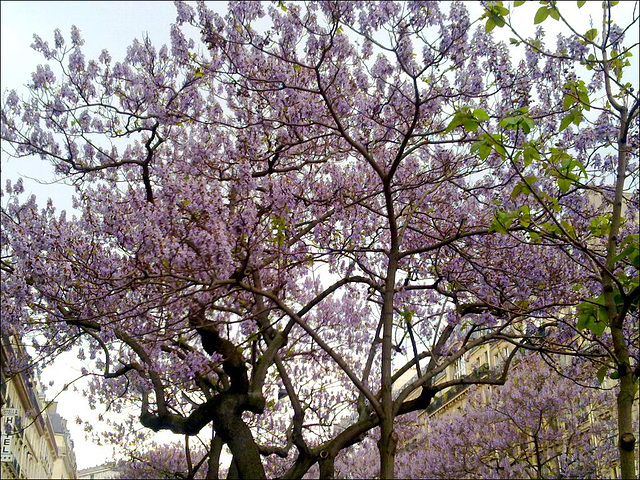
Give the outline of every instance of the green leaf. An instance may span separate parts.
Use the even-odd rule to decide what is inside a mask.
[[[570,189],[572,182],[570,179],[564,178],[558,178],[557,181],[558,186],[561,192],[565,193]]]
[[[461,122],[460,121],[458,118],[454,118],[448,125],[444,131],[443,133],[445,134],[449,133],[459,126]]]
[[[491,223],[488,232],[490,233],[494,232],[504,234],[508,233],[507,232],[507,231],[502,224],[500,224],[498,220],[494,218],[494,219]]]
[[[532,145],[528,145],[523,149],[524,165],[525,167],[529,166],[532,162],[534,160],[540,160],[540,155],[536,148]]]
[[[500,126],[507,128],[510,126],[516,125],[520,122],[521,118],[521,116],[515,116],[513,117],[507,117],[501,120],[500,122]]]
[[[586,312],[581,314],[578,316],[577,327],[577,331],[581,331],[587,328],[592,318],[593,318],[590,312]]]
[[[577,98],[574,95],[570,94],[566,94],[563,100],[563,108],[564,110],[568,110],[571,106],[577,102]]]
[[[478,122],[471,118],[467,117],[465,117],[462,122],[464,127],[467,131],[472,132],[477,130],[479,126]]]
[[[587,172],[584,166],[579,160],[575,159],[574,158],[571,164],[572,168],[577,166],[579,169],[581,173],[584,178],[587,178],[588,176]]]
[[[493,148],[502,158],[506,157],[507,153],[506,150],[502,144],[496,142],[495,144],[494,142]]]
[[[416,312],[412,310],[406,308],[402,308],[404,309],[400,312],[400,314],[404,320],[408,323],[410,323]]]
[[[493,19],[496,25],[497,26],[501,28],[502,27],[506,24],[504,18],[502,17],[502,13],[501,13],[494,16]],[[509,13],[508,12],[507,10],[505,14]]]
[[[605,325],[608,323],[608,310],[604,307],[599,307],[597,308],[596,313],[596,322]]]
[[[443,133],[445,134],[449,133],[462,124],[461,112],[457,112],[454,117],[448,125]]]
[[[482,109],[478,108],[473,111],[473,115],[477,121],[486,121],[490,118],[486,111]]]
[[[288,224],[287,220],[281,217],[277,217],[272,218],[272,226],[274,231],[273,240],[275,244],[279,247],[283,246],[287,237],[286,230]]]
[[[590,101],[588,95],[586,91],[581,91],[578,93],[578,97],[583,106],[585,110],[589,111],[590,109]]]
[[[575,230],[573,226],[570,222],[566,220],[561,220],[561,224],[564,228],[567,234],[572,238],[576,238]]]
[[[480,158],[484,160],[488,157],[492,150],[491,145],[488,144],[483,142],[482,144],[479,148],[479,152]]]
[[[523,193],[523,189],[524,191],[525,187],[528,191],[528,186],[526,186],[523,182],[519,182],[519,183],[515,185],[510,196],[510,200],[515,200],[519,195]]]
[[[578,8],[580,8],[586,4],[586,0],[580,0],[576,2],[578,3],[577,4]]]
[[[598,33],[597,29],[593,28],[589,30],[584,35],[587,40],[592,41],[596,38]]]
[[[572,111],[564,117],[561,122],[559,130],[560,132],[564,130],[574,121],[575,117],[575,113]]]
[[[493,18],[491,17],[489,17],[485,25],[485,32],[488,33],[492,31],[495,28],[496,24]]]
[[[522,5],[526,2],[523,0],[518,0],[514,2],[514,7],[517,7]]]
[[[524,133],[527,134],[534,128],[534,120],[529,117],[523,117],[522,120],[521,127]]]
[[[549,13],[549,8],[545,6],[539,8],[535,15],[534,20],[534,24],[539,24],[541,23],[548,17]]]
[[[588,329],[598,336],[602,335],[606,329],[608,324],[608,315],[607,310],[604,304],[603,294],[582,303],[578,307],[578,316],[577,329],[580,331],[584,329]]]
[[[520,209],[521,213],[520,220],[521,225],[526,228],[530,227],[531,221],[530,209],[528,205],[523,205]]]
[[[524,177],[523,181],[518,182],[515,186],[511,194],[511,199],[514,200],[521,194],[528,195],[531,193],[531,186],[536,182],[538,178],[534,175],[530,176]]]
[[[609,369],[609,367],[605,365],[602,365],[596,374],[599,384],[602,384],[607,373]]]
[[[301,72],[301,66],[298,64],[294,64],[294,69],[299,72],[300,70]]]
[[[552,8],[549,9],[549,14],[553,19],[557,21],[560,20],[560,16],[558,10],[552,7]]]
[[[493,135],[488,133],[484,135],[486,143],[490,145],[500,156],[504,158],[507,154],[507,153],[502,143],[503,139],[502,135]]]
[[[513,223],[514,219],[518,217],[519,211],[499,211],[495,212],[494,220],[490,223],[489,233],[494,232],[506,234],[508,229],[511,225]]]
[[[601,216],[592,219],[588,228],[590,232],[597,236],[608,235],[610,230],[610,219],[606,216]]]
[[[579,317],[577,326],[579,331],[586,329],[590,331],[597,336],[601,336],[604,332],[607,326],[606,322],[599,321],[591,315],[587,316],[585,315]]]
[[[614,380],[616,380],[620,378],[620,375],[618,371],[616,370],[610,374],[610,378]]]
[[[615,300],[616,308],[619,309],[624,303],[624,298],[620,292],[620,291],[616,289],[614,296],[614,302]]]
[[[511,200],[516,200],[518,196],[522,194],[524,188],[527,188],[525,184],[522,182],[518,182],[514,187],[512,190],[510,197]]]

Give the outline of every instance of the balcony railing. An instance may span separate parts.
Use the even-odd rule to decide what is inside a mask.
[[[433,399],[426,409],[427,414],[433,413],[454,399],[471,386],[468,384],[459,384],[461,385],[456,385],[446,390],[439,396]],[[488,378],[492,372],[487,363],[482,364],[479,368],[475,368],[467,378]]]

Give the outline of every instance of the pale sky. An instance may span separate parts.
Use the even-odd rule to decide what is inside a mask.
[[[85,40],[83,50],[87,58],[96,58],[105,47],[114,59],[120,60],[125,55],[127,46],[135,39],[147,33],[155,44],[169,43],[169,25],[175,21],[175,7],[171,1],[151,1],[137,2],[115,1],[1,1],[1,29],[0,84],[2,91],[8,88],[18,88],[28,82],[37,65],[44,62],[42,55],[30,48],[35,33],[52,44],[54,28],[59,28],[68,42],[71,26],[76,24]],[[25,178],[25,191],[36,193],[40,203],[45,203],[47,196],[51,196],[57,208],[71,210],[71,189],[60,186],[47,186],[46,194],[42,194],[42,188],[36,183]],[[2,159],[3,182],[7,177],[14,178],[18,176],[42,178],[43,170],[42,161],[12,160],[8,165],[4,153]]]
[[[0,86],[2,91],[8,88],[18,88],[29,81],[31,72],[45,59],[30,48],[34,32],[46,40],[52,41],[54,28],[59,28],[68,40],[71,25],[75,25],[80,29],[85,42],[83,49],[87,58],[96,58],[105,47],[116,61],[121,59],[132,40],[147,33],[156,45],[168,42],[170,25],[175,19],[175,9],[172,2],[166,1],[124,2],[120,1],[98,2],[76,1],[41,1],[35,2],[1,1],[0,6],[1,33],[0,56],[1,69]],[[75,443],[76,456],[79,469],[96,465],[111,459],[111,448],[94,446],[85,440],[82,426],[75,424],[74,419],[78,415],[84,419],[95,418],[95,414],[86,408],[86,401],[69,390],[58,397],[58,412],[68,420],[68,425]],[[19,176],[51,179],[51,175],[38,159],[7,159],[3,152],[1,162],[3,182],[8,178],[15,179]],[[38,204],[44,204],[48,196],[52,197],[56,206],[70,210],[72,189],[58,185],[43,185],[25,178],[25,191],[38,194]],[[51,396],[58,391],[56,387],[76,376],[79,370],[78,361],[73,355],[66,355],[65,361],[44,373],[43,384],[54,378],[57,384],[48,391]],[[525,32],[533,31],[533,14],[537,5],[527,7],[531,13]],[[597,23],[599,2],[592,2],[591,8]],[[588,21],[588,8],[575,12]],[[544,25],[547,30],[554,29],[554,22],[548,19]],[[621,8],[633,8],[633,2],[622,2]],[[210,2],[217,3],[218,10],[225,10],[224,2]],[[495,33],[509,37],[508,32],[495,29]],[[637,36],[637,30],[629,33]]]
[[[112,1],[107,2],[67,1],[1,1],[0,6],[1,34],[0,54],[1,71],[0,84],[1,90],[18,89],[30,80],[30,76],[37,65],[44,62],[42,55],[30,48],[35,33],[52,44],[54,28],[59,28],[68,41],[71,25],[76,25],[80,30],[85,41],[83,50],[87,58],[96,58],[105,47],[116,61],[124,57],[127,47],[133,40],[147,34],[156,45],[169,42],[169,25],[175,21],[175,7],[171,1],[156,1],[134,2]],[[68,422],[68,427],[74,442],[78,469],[94,466],[113,459],[111,447],[100,447],[86,440],[83,426],[75,423],[76,415],[84,420],[91,419],[98,425],[97,412],[89,410],[86,400],[71,389],[58,395],[58,411]],[[3,152],[1,165],[3,185],[7,178],[16,179],[20,176],[25,177],[25,193],[36,193],[39,204],[44,204],[50,196],[59,209],[71,210],[72,188],[61,185],[44,185],[28,179],[28,177],[50,180],[52,176],[51,171],[38,159],[7,159]],[[44,373],[42,383],[46,386],[50,380],[55,380],[54,386],[48,388],[47,395],[48,400],[61,389],[63,384],[72,380],[80,374],[80,362],[73,353],[68,353]],[[159,441],[181,440],[182,436],[166,435],[159,436]],[[219,2],[219,9],[225,9],[225,2]]]

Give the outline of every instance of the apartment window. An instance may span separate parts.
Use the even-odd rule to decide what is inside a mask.
[[[466,362],[464,362],[462,358],[460,358],[456,361],[455,366],[455,375],[454,373],[455,378],[460,378],[465,375],[466,375]]]
[[[483,332],[481,330],[477,329],[473,331],[472,330],[470,337],[470,339],[476,339],[481,337]]]

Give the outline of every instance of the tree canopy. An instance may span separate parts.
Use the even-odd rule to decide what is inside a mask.
[[[605,478],[611,475],[611,467],[616,464],[617,450],[615,444],[616,420],[610,409],[614,395],[613,391],[592,388],[598,384],[591,361],[580,359],[551,367],[538,354],[521,355],[503,387],[473,386],[449,403],[433,405],[423,413],[399,419],[396,426],[402,441],[396,460],[398,478],[479,478]],[[340,478],[374,478],[377,474],[377,455],[373,438],[368,438],[336,460],[336,467]]]
[[[554,43],[539,28],[532,38],[515,34],[511,47],[493,37],[497,27],[510,28],[512,12],[499,2],[489,2],[481,19],[472,19],[463,3],[385,2],[231,2],[224,17],[203,4],[177,3],[170,45],[155,46],[146,38],[134,41],[123,60],[113,60],[106,49],[97,59],[84,58],[82,34],[74,27],[68,39],[57,29],[51,43],[36,35],[33,46],[48,61],[33,72],[26,96],[12,90],[2,93],[2,147],[16,157],[38,156],[76,189],[73,217],[22,195],[22,183],[8,181],[2,192],[2,333],[32,340],[39,357],[49,361],[62,351],[76,348],[93,363],[89,400],[117,408],[135,404],[143,427],[191,436],[212,425],[211,456],[224,443],[234,456],[228,475],[259,479],[273,461],[285,478],[300,478],[313,467],[325,478],[334,476],[336,455],[379,427],[380,478],[393,478],[397,441],[395,418],[426,408],[439,390],[470,383],[503,385],[513,356],[521,349],[589,357],[620,382],[619,427],[621,455],[634,454],[635,443],[629,418],[638,380],[638,272],[637,203],[627,200],[638,191],[638,101],[624,71],[638,44],[624,42],[638,15],[622,27],[615,24],[613,2],[604,2],[602,28],[574,31],[555,2],[543,2],[533,21],[567,23]],[[511,344],[511,354],[492,376],[470,373],[440,384],[433,379],[475,347],[500,340]],[[415,376],[398,390],[400,377],[411,370]],[[188,34],[195,27],[200,36],[198,44]],[[114,425],[115,438],[128,430]],[[209,461],[211,479],[219,468]]]

